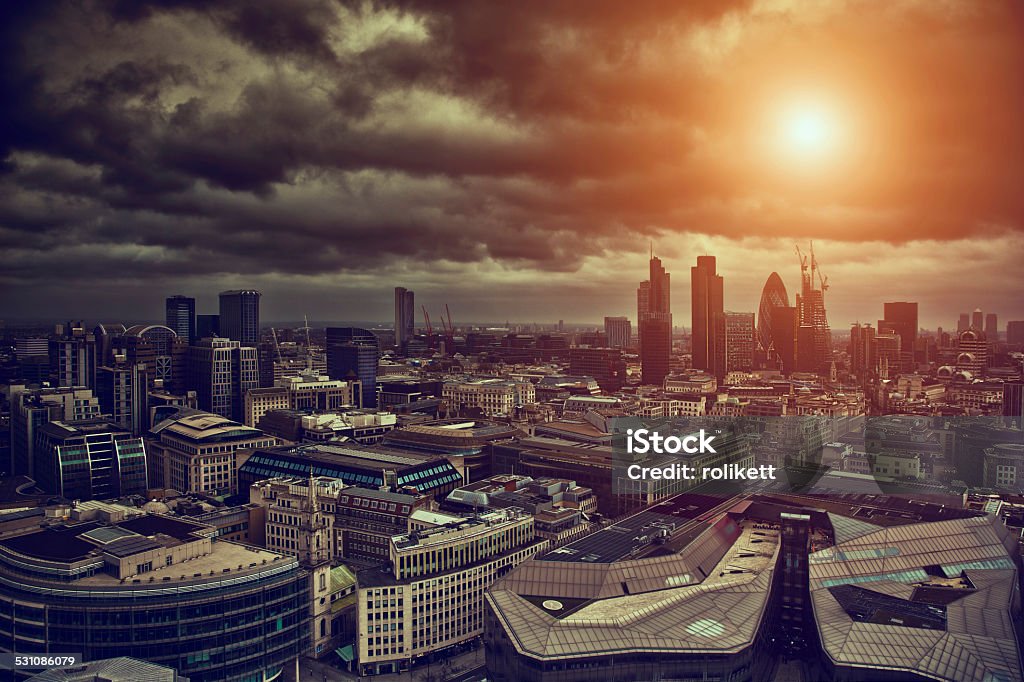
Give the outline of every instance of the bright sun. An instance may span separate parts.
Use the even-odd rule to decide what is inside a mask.
[[[794,159],[807,161],[834,156],[840,143],[840,133],[837,114],[828,107],[817,101],[798,100],[780,108],[777,112],[776,143],[781,153]]]
[[[831,135],[830,122],[824,113],[818,110],[809,109],[794,112],[787,123],[785,133],[789,141],[794,147],[810,151],[823,148],[829,141]]]

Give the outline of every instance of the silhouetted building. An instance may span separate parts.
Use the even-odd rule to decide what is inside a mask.
[[[640,353],[643,383],[661,385],[670,368],[672,321],[670,293],[670,275],[662,265],[661,260],[651,254],[649,279],[641,284],[638,290],[638,315],[640,342]]]
[[[97,351],[94,334],[86,331],[81,322],[67,322],[58,338],[49,341],[49,352],[51,371],[56,385],[65,387],[80,386],[94,387],[97,362]]]
[[[231,290],[220,293],[219,333],[222,337],[237,341],[244,346],[257,346],[260,336],[260,292],[255,290]]]
[[[801,255],[801,293],[796,296],[796,305],[799,315],[797,363],[799,371],[824,372],[831,363],[832,341],[824,301],[824,292],[828,286],[826,278],[822,276],[812,247],[810,251],[808,269],[808,257]],[[816,275],[819,281],[815,281]]]
[[[358,407],[377,407],[376,384],[376,376],[379,353],[378,339],[373,333],[365,329],[348,327],[342,328],[327,328],[325,338],[328,373],[331,379],[349,380],[354,378],[362,382],[361,403]]]
[[[962,332],[970,327],[970,315],[967,313],[960,313],[959,316],[957,326],[957,333]]]
[[[1002,403],[1003,407],[1003,416],[1008,417],[1016,421],[1017,428],[1024,428],[1024,382],[1017,381],[1004,383]]]
[[[855,323],[851,328],[848,352],[850,363],[850,371],[862,382],[868,378],[876,369],[875,356],[875,329],[869,324],[863,324]]]
[[[219,327],[219,315],[209,314],[201,314],[196,316],[196,339],[217,337],[220,336]]]
[[[1020,345],[1024,344],[1024,321],[1011,321],[1007,323],[1007,343],[1013,345]]]
[[[971,327],[972,327],[980,332],[984,330],[984,316],[983,312],[980,308],[976,308],[971,315]]]
[[[694,368],[705,370],[720,380],[724,377],[725,367],[719,365],[719,359],[724,357],[716,331],[718,317],[724,313],[723,293],[724,287],[723,278],[716,273],[716,260],[714,256],[698,256],[697,265],[691,268],[692,363]]]
[[[395,314],[394,321],[395,345],[404,352],[409,341],[415,336],[415,311],[414,292],[401,287],[396,287],[394,291],[395,297]]]
[[[196,325],[195,298],[179,295],[166,298],[166,326],[175,331],[178,337],[191,341],[196,340]]]
[[[783,373],[788,374],[797,370],[797,337],[799,316],[796,306],[787,306],[773,309],[772,334],[775,352],[781,365]]]
[[[885,302],[884,307],[884,319],[878,321],[878,333],[885,333],[891,332],[900,336],[901,342],[901,370],[906,371],[912,371],[914,366],[914,352],[917,344],[918,330],[918,304],[914,302]]]
[[[768,368],[778,367],[782,364],[778,350],[775,345],[775,337],[774,326],[779,323],[776,319],[776,309],[789,307],[789,300],[787,291],[781,278],[775,271],[768,278],[762,290],[757,317],[756,351],[760,361]]]
[[[991,343],[996,343],[999,341],[998,324],[998,317],[996,313],[988,313],[985,317],[985,325],[984,329],[987,339]]]

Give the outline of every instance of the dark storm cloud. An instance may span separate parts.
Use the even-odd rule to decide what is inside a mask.
[[[1024,222],[1024,197],[1016,187],[1024,145],[1018,117],[1024,106],[1020,10],[1014,3],[896,3],[883,12],[862,3],[819,3],[812,12],[783,3],[634,1],[479,3],[297,1],[288,3],[95,1],[82,3],[6,3],[1,11],[0,246],[4,262],[0,285],[18,292],[58,272],[81,281],[104,276],[121,282],[226,276],[369,276],[375,273],[444,272],[452,263],[475,267],[480,286],[499,281],[506,269],[553,275],[576,272],[596,283],[623,251],[639,251],[648,238],[707,236],[879,240],[897,244],[1013,234]],[[751,141],[761,107],[793,76],[851,93],[851,119],[862,121],[861,137],[841,168],[817,177],[794,176]]]

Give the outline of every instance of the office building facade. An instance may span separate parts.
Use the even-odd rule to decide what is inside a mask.
[[[716,273],[716,260],[714,256],[698,256],[697,265],[691,268],[691,329],[692,367],[706,371],[721,381],[724,377],[724,356],[717,330],[720,324],[719,320],[724,313],[723,293],[724,283],[722,276]]]
[[[377,337],[371,332],[365,329],[348,327],[344,328],[327,328],[325,337],[328,373],[331,379],[347,381],[353,379],[361,381],[362,393],[359,408],[377,407],[376,382],[377,365],[379,357],[379,345]]]
[[[260,335],[260,292],[255,290],[232,290],[219,293],[220,310],[218,320],[218,331],[221,336],[238,342],[243,346],[255,346],[259,343]]]
[[[195,303],[195,299],[190,297],[175,295],[166,299],[166,326],[175,331],[178,337],[191,341],[197,339]]]
[[[145,495],[147,487],[147,457],[142,437],[133,436],[129,431],[102,418],[72,422],[52,421],[38,428],[34,450],[34,468],[36,483],[47,492],[71,500],[111,499],[129,495]]]

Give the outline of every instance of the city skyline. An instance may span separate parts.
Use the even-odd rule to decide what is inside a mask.
[[[877,318],[875,300],[918,301],[923,327],[952,326],[948,314],[980,307],[1005,319],[1024,319],[1018,256],[1024,251],[1024,204],[1015,182],[1024,144],[1017,116],[1024,102],[1018,71],[1024,60],[1019,3],[905,3],[869,13],[850,3],[711,3],[668,9],[656,5],[587,7],[449,5],[443,9],[398,2],[356,8],[314,1],[253,11],[231,3],[209,13],[182,6],[73,5],[5,7],[2,150],[0,233],[2,317],[159,318],[159,299],[182,292],[208,310],[207,296],[226,289],[254,288],[266,293],[265,319],[282,319],[299,310],[316,319],[389,319],[395,284],[414,290],[429,309],[450,305],[454,320],[593,320],[632,313],[632,286],[622,276],[644,269],[650,240],[669,269],[681,272],[699,255],[714,254],[727,281],[726,309],[753,312],[765,277],[777,270],[791,292],[799,289],[793,245],[813,239],[831,283],[829,310],[833,329]],[[675,319],[689,319],[686,292],[677,287]]]

